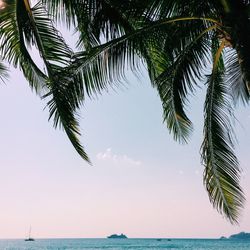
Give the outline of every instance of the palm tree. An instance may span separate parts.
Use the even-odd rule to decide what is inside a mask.
[[[237,223],[240,212],[244,202],[244,195],[239,183],[240,177],[239,163],[234,153],[234,143],[232,123],[233,113],[233,105],[239,101],[248,102],[250,85],[250,40],[249,1],[217,0],[206,1],[158,0],[131,1],[105,0],[43,0],[31,8],[28,0],[6,1],[6,7],[1,9],[0,26],[0,37],[3,59],[21,68],[31,85],[39,94],[45,91],[44,98],[49,98],[48,105],[56,125],[61,124],[76,149],[84,159],[89,160],[76,136],[79,132],[76,116],[77,110],[85,97],[100,93],[111,86],[118,85],[125,76],[126,64],[136,73],[143,64],[147,68],[153,87],[157,89],[162,102],[164,121],[176,140],[186,143],[193,129],[185,110],[189,94],[195,92],[195,88],[205,82],[207,90],[204,108],[204,137],[201,148],[201,156],[204,167],[204,183],[213,206],[232,223]],[[73,53],[56,30],[45,10],[44,5],[55,21],[63,19],[68,27],[75,28],[79,34],[78,46],[79,52]],[[34,62],[27,48],[28,45],[37,47],[46,68],[45,72],[41,71]]]
[[[62,126],[76,150],[88,163],[89,159],[78,139],[77,136],[80,135],[77,118],[77,109],[84,98],[82,84],[77,77],[72,74],[65,74],[61,71],[66,67],[69,66],[74,57],[74,53],[68,46],[58,31],[57,31],[44,6],[40,1],[32,9],[29,0],[1,0],[0,17],[0,40],[1,56],[2,60],[9,62],[15,67],[19,67],[28,81],[31,87],[43,98],[47,98],[50,112],[50,118],[54,117],[54,126]],[[43,66],[44,70],[40,69],[32,57],[31,50],[35,48],[38,50]],[[0,64],[0,73],[4,68]],[[74,84],[69,83],[74,82]]]

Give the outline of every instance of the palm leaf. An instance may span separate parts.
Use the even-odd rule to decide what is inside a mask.
[[[170,55],[170,65],[166,65],[162,67],[162,72],[155,80],[155,85],[157,88],[162,102],[164,114],[164,118],[170,131],[174,134],[174,139],[178,140],[186,143],[192,129],[192,124],[185,113],[184,108],[187,98],[188,92],[194,93],[194,87],[201,79],[202,71],[206,65],[207,59],[206,55],[207,55],[209,47],[208,38],[209,38],[208,33],[215,28],[212,26],[204,30],[199,34],[192,33],[192,28],[186,29],[186,24],[184,29],[180,29],[180,39],[178,39],[173,34],[174,41],[178,41],[181,44],[185,44],[184,48],[180,47],[179,51],[175,52],[178,56]],[[192,22],[191,26],[195,27],[196,32],[200,31]],[[159,61],[160,55],[153,56]],[[191,34],[185,34],[185,30],[189,30]],[[178,49],[178,45],[175,45]],[[167,54],[167,50],[166,52],[163,54]]]
[[[148,52],[145,48],[145,44],[153,44],[157,37],[157,42],[161,41],[165,44],[174,44],[179,36],[173,36],[173,34],[176,29],[175,23],[178,22],[190,21],[190,27],[193,21],[202,23],[205,20],[198,18],[171,18],[153,22],[148,26],[132,31],[128,34],[122,36],[104,44],[92,48],[87,51],[81,52],[76,54],[76,59],[70,67],[72,71],[80,74],[84,82],[87,91],[89,95],[107,89],[110,84],[114,84],[124,77],[125,69],[129,68],[135,71],[140,69],[138,59],[143,60],[149,57]],[[147,63],[150,62],[146,59]]]
[[[213,69],[212,73],[208,76],[207,81],[208,86],[205,105],[204,109],[205,113],[204,136],[204,140],[202,146],[202,158],[205,166],[204,179],[204,183],[208,192],[210,200],[215,208],[227,218],[232,223],[237,223],[240,211],[243,206],[244,200],[244,196],[241,188],[239,184],[240,174],[239,163],[233,151],[232,132],[232,128],[230,125],[230,114],[231,110],[228,87],[224,81],[224,75],[225,71],[221,52],[224,47],[223,41],[219,47],[216,45],[217,49],[215,49]]]
[[[227,83],[231,88],[231,94],[236,105],[240,99],[245,105],[249,100],[250,96],[250,92],[241,72],[238,56],[235,50],[233,49],[228,49],[227,54],[227,58],[226,62],[227,70],[226,79]]]
[[[132,31],[132,26],[127,18],[123,13],[123,9],[124,4],[128,7],[127,3],[123,3],[119,1],[109,1],[101,0],[97,1],[89,0],[81,0],[83,1],[75,0],[70,1],[66,0],[61,0],[53,1],[43,0],[42,2],[47,5],[49,12],[58,19],[65,21],[69,26],[73,23],[76,27],[76,31],[79,31],[79,40],[77,43],[78,46],[87,49],[93,46],[96,46],[101,43],[101,38],[103,43],[104,38],[108,41],[115,38],[119,37],[127,31]]]
[[[47,83],[50,89],[50,90],[44,97],[49,98],[48,105],[50,112],[50,118],[54,116],[54,126],[57,127],[59,123],[62,126],[76,150],[82,157],[86,161],[90,162],[89,158],[80,143],[77,136],[80,136],[79,128],[79,124],[76,117],[77,115],[77,110],[84,97],[84,93],[82,90],[82,84],[68,70],[66,75],[64,68],[69,65],[73,57],[73,53],[64,41],[53,25],[46,13],[44,7],[39,2],[32,10],[32,21],[35,25],[33,26],[35,39],[38,48],[45,63],[49,78]]]
[[[8,77],[7,70],[5,66],[1,61],[0,63],[0,80],[4,82],[4,80]]]
[[[31,87],[39,93],[45,88],[45,83],[47,76],[38,68],[36,64],[31,57],[26,47],[24,35],[24,31],[27,30],[23,25],[27,16],[25,15],[26,11],[21,0],[17,2],[12,0],[9,0],[0,17],[0,48],[3,59],[13,64],[14,67],[21,67],[22,71],[29,82]]]
[[[58,21],[64,21],[70,28],[73,24],[74,27],[76,24],[76,19],[77,21],[76,14],[76,10],[81,9],[81,7],[84,3],[84,0],[52,0],[54,1],[48,0],[41,0],[42,4],[44,4],[47,8],[48,12]]]

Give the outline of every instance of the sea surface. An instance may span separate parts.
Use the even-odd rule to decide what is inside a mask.
[[[82,250],[98,250],[102,249],[109,250],[140,250],[144,249],[148,250],[169,249],[176,250],[174,249],[207,250],[250,250],[250,241],[244,240],[245,241],[237,240],[227,240],[205,239],[137,239],[38,239],[33,242],[26,242],[23,240],[0,240],[0,250]]]

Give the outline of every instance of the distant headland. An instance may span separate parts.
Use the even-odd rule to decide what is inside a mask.
[[[250,240],[250,233],[240,232],[241,233],[231,235],[231,236],[227,238],[223,236],[219,239],[221,239],[224,240],[222,239],[239,240]]]
[[[106,238],[115,239],[127,239],[127,236],[123,234],[117,235],[118,234],[113,234],[109,236]]]

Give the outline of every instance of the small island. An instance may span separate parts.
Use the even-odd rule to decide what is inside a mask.
[[[240,233],[232,235],[228,238],[231,240],[250,240],[250,233],[240,232]]]
[[[221,240],[227,239],[225,236],[221,236],[220,239]]]
[[[127,239],[127,236],[123,234],[117,235],[118,234],[113,234],[109,236],[106,238],[113,239]]]
[[[241,233],[231,235],[231,236],[227,238],[224,236],[220,237],[220,240],[250,240],[250,233],[240,232]]]

